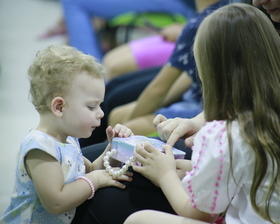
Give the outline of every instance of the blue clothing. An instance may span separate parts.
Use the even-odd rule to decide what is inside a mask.
[[[201,103],[200,103],[195,100],[196,96],[193,92],[193,89],[189,89],[191,90],[187,91],[183,94],[182,101],[181,101],[174,103],[168,107],[164,107],[159,109],[154,113],[156,114],[160,114],[164,115],[167,119],[176,118],[174,117],[187,118],[192,118],[202,112],[202,107]]]
[[[85,166],[82,153],[81,152],[78,140],[72,137],[67,137],[67,143],[62,143],[58,142],[51,137],[42,132],[33,129],[22,142],[19,154],[15,177],[15,184],[10,205],[4,213],[4,216],[0,219],[0,223],[15,224],[25,224],[36,223],[45,224],[55,223],[66,224],[70,223],[74,217],[76,208],[61,215],[53,215],[47,212],[42,205],[35,190],[34,184],[27,172],[25,165],[25,157],[31,150],[36,149],[42,150],[50,155],[60,162],[64,177],[64,185],[75,181],[77,177],[85,174]]]
[[[168,118],[180,117],[183,118],[191,118],[199,114],[202,110],[202,101],[201,86],[201,82],[197,74],[197,70],[192,48],[194,43],[195,36],[198,28],[203,19],[214,11],[223,6],[230,4],[232,0],[222,0],[210,6],[200,13],[195,15],[187,24],[184,28],[177,42],[174,50],[166,65],[174,67],[186,72],[192,77],[193,83],[191,89],[186,92],[183,97],[181,102],[174,103],[170,106],[165,108],[161,108],[154,113],[156,114],[161,114]]]
[[[94,17],[98,17],[107,20],[109,20],[119,15],[129,12],[141,13],[144,12],[162,12],[171,14],[178,13],[188,18],[193,17],[195,10],[194,0],[188,0],[139,0],[137,1],[131,0],[66,0],[61,0],[64,11],[64,15],[66,23],[71,46],[75,47],[84,53],[92,55],[100,60],[102,56],[98,39],[92,25],[91,18]]]

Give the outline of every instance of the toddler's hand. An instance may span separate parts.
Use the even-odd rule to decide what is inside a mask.
[[[90,173],[95,176],[93,178],[98,182],[96,183],[95,184],[96,190],[100,188],[108,187],[109,186],[113,186],[124,189],[126,186],[123,184],[118,181],[128,181],[128,182],[132,181],[132,177],[133,173],[129,172],[125,172],[127,173],[118,177],[117,178],[113,177],[106,172],[106,170],[97,170]],[[114,168],[117,170],[120,168]]]
[[[114,127],[113,129],[110,125],[106,130],[107,137],[109,142],[111,142],[114,137],[128,137],[134,135],[132,131],[130,130],[132,129],[130,129],[125,126],[118,124]]]

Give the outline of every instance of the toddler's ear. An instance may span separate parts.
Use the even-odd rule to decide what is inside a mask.
[[[63,98],[61,97],[56,97],[52,100],[51,105],[51,110],[53,114],[57,117],[61,118],[63,115],[63,108],[65,104],[65,102]]]

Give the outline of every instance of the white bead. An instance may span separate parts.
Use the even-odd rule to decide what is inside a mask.
[[[118,177],[119,175],[115,172],[113,172],[113,177]]]
[[[108,151],[106,154],[106,156],[110,157],[112,154],[112,152]]]
[[[114,177],[118,177],[126,173],[126,172],[131,165],[131,163],[135,161],[135,160],[134,156],[130,157],[131,158],[127,161],[125,163],[121,169],[117,171],[116,171],[110,166],[109,159],[112,155],[117,154],[117,150],[113,149],[112,150],[107,152],[105,156],[103,158],[104,163],[103,163],[106,168],[106,170],[109,174],[110,175]]]
[[[106,171],[109,172],[110,171],[112,167],[108,165],[106,168]]]
[[[123,168],[121,169],[126,171],[128,169],[128,165],[126,164],[122,167]]]

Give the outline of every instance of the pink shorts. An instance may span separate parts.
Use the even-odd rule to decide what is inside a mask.
[[[168,60],[172,53],[175,46],[175,43],[165,41],[162,36],[158,35],[159,36],[155,36],[139,39],[140,40],[131,41],[129,44],[139,69],[144,69],[164,65]]]

